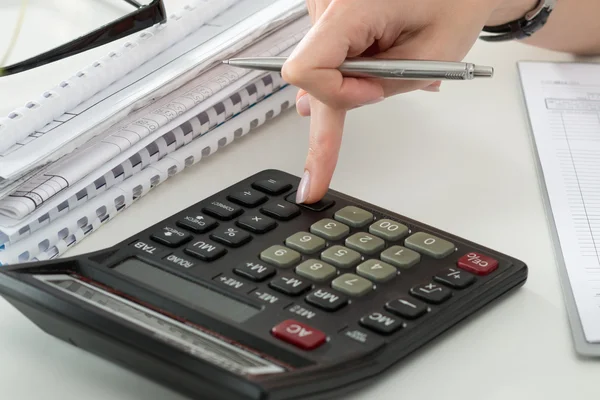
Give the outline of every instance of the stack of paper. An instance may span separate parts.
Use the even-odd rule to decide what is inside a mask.
[[[87,68],[79,72],[0,121],[0,263],[9,264],[57,257],[160,183],[275,116],[293,104],[295,90],[283,83],[280,74],[236,69],[220,62],[233,56],[284,56],[290,53],[310,27],[303,0],[198,0],[170,16],[167,23],[147,30]]]

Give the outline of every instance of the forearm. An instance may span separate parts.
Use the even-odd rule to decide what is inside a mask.
[[[600,55],[600,0],[558,0],[557,4],[544,27],[530,38],[523,41],[535,46],[557,51],[567,52],[582,55]]]
[[[545,26],[531,37],[523,40],[522,42],[538,47],[581,55],[600,55],[600,0],[558,0],[556,5]],[[518,15],[522,16],[526,11],[532,9],[537,0],[505,0],[504,6],[496,11],[490,19],[489,24],[494,25],[504,23],[513,19]]]

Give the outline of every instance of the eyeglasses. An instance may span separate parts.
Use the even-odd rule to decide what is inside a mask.
[[[92,49],[125,37],[150,27],[158,23],[164,23],[166,20],[166,12],[163,0],[152,0],[150,4],[144,5],[135,0],[122,0],[138,9],[118,19],[74,40],[33,57],[17,63],[4,67],[0,66],[0,77],[15,74],[63,59]]]

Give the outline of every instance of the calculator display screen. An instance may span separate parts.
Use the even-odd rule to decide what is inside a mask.
[[[148,264],[136,258],[129,258],[112,269],[135,280],[150,286],[160,292],[166,293],[183,303],[187,303],[198,309],[202,309],[221,316],[230,320],[236,323],[241,323],[245,321],[258,313],[260,309],[251,306],[219,293],[208,288],[184,279]]]
[[[284,368],[252,352],[204,332],[188,324],[184,324],[99,288],[70,275],[62,274],[58,275],[34,275],[33,277],[68,294],[132,323],[152,336],[195,357],[209,362],[229,370],[235,373],[253,375],[280,373],[285,372]]]

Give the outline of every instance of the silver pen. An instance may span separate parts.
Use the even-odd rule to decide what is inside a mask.
[[[469,80],[480,77],[492,78],[494,73],[493,67],[476,65],[471,63],[421,60],[400,60],[365,58],[347,59],[338,69],[342,75],[348,77],[353,77],[414,80]],[[248,58],[234,58],[223,61],[224,64],[247,69],[281,72],[283,66],[287,58],[283,57],[250,57]]]

